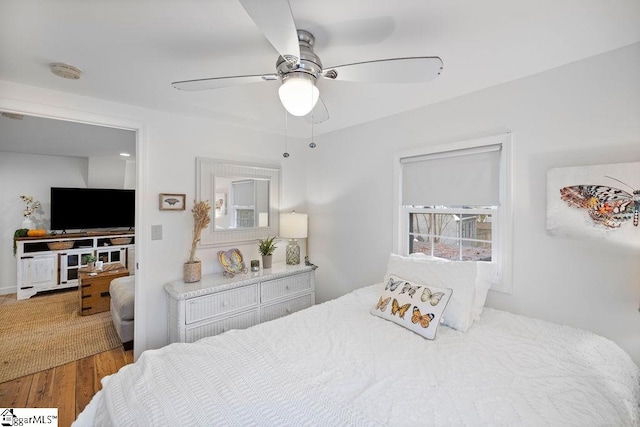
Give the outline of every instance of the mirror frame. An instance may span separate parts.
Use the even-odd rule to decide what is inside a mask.
[[[280,179],[281,169],[280,165],[271,165],[237,162],[219,159],[196,157],[196,195],[199,200],[208,200],[211,204],[210,216],[211,221],[208,227],[203,230],[201,235],[200,246],[218,246],[230,243],[244,243],[266,238],[268,236],[277,236],[279,232],[279,215]],[[270,180],[269,191],[269,226],[237,229],[215,230],[215,208],[212,202],[215,198],[215,175],[225,177],[236,177],[262,179]]]

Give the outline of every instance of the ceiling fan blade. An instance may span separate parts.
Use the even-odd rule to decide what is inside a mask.
[[[321,97],[319,97],[317,102],[314,108],[310,113],[305,116],[306,121],[309,123],[317,124],[325,122],[329,119],[329,114],[326,106],[323,101]]]
[[[210,78],[191,80],[172,82],[173,87],[180,90],[191,91],[196,91],[214,89],[245,84],[278,79],[277,74],[267,74],[263,75],[257,75],[235,76]]]
[[[439,75],[443,68],[443,61],[438,57],[410,57],[408,58],[398,58],[369,61],[344,65],[333,67],[327,67],[323,73],[323,77],[340,81],[374,82],[381,83],[422,83],[431,81]]]
[[[286,0],[240,0],[240,2],[248,14],[262,32],[266,38],[279,54],[293,64],[298,64],[300,59],[300,53],[299,42],[295,23],[289,2]]]

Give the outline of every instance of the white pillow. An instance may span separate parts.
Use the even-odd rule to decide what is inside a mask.
[[[492,282],[497,270],[497,264],[492,262],[480,261],[475,262],[477,266],[476,289],[472,311],[473,320],[479,320],[486,301],[488,292],[492,285]]]
[[[394,275],[422,286],[444,289],[450,288],[454,291],[443,318],[443,323],[457,330],[465,332],[473,322],[472,311],[474,297],[476,286],[476,263],[449,261],[445,262],[407,257],[391,254],[388,262],[387,271],[384,281],[388,283],[390,276]]]
[[[424,287],[403,279],[392,274],[385,283],[385,288],[382,292],[376,304],[371,310],[371,314],[393,322],[418,334],[428,339],[434,339],[442,316],[453,292],[451,289],[442,289],[434,287]]]
[[[463,261],[476,263],[477,267],[476,280],[476,289],[474,294],[474,298],[472,306],[472,316],[473,320],[479,320],[486,301],[487,295],[497,270],[497,264],[495,263],[483,261]],[[425,259],[434,261],[451,262],[449,259],[435,257],[421,253],[414,253],[409,256],[415,259]]]

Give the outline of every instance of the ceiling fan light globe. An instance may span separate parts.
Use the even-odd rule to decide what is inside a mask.
[[[319,91],[310,77],[303,76],[299,77],[291,76],[285,79],[279,89],[279,95],[281,102],[285,108],[291,115],[298,116],[304,116],[310,113],[316,105],[319,97]]]

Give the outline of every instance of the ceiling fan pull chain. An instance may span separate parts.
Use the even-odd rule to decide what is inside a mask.
[[[285,152],[283,153],[283,157],[286,158],[287,158],[291,155],[288,153],[288,113],[285,108]]]
[[[310,148],[314,148],[316,147],[316,143],[314,141],[314,121],[313,114],[312,112],[311,129],[311,142],[309,145]]]

